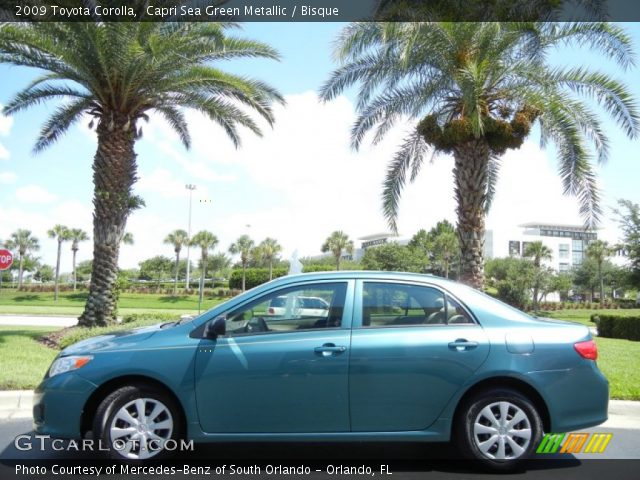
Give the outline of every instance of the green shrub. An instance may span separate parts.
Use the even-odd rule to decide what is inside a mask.
[[[269,281],[269,272],[268,268],[246,268],[246,289],[250,289]],[[237,290],[242,288],[242,269],[234,269],[229,279],[229,288],[233,290]],[[273,268],[273,279],[286,275],[289,271],[285,268]]]
[[[640,316],[621,316],[613,314],[595,314],[591,316],[591,320],[596,322],[598,329],[598,335],[602,337],[625,339],[629,340],[640,341]]]
[[[127,315],[120,324],[103,327],[84,328],[78,327],[74,327],[70,329],[63,335],[59,338],[58,343],[59,347],[63,349],[77,342],[96,336],[108,334],[113,332],[133,329],[170,321],[175,321],[179,319],[178,314],[137,314]]]

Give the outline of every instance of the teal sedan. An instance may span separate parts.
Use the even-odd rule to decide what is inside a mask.
[[[195,442],[226,441],[455,441],[462,454],[497,468],[508,469],[534,454],[544,432],[563,432],[595,426],[607,420],[608,382],[596,366],[597,349],[587,326],[532,317],[466,286],[434,276],[403,273],[347,271],[293,275],[271,281],[234,298],[193,319],[95,337],[70,346],[58,355],[37,390],[33,404],[35,432],[58,438],[82,438],[90,432],[116,458],[139,460],[167,453],[166,444],[185,438]],[[303,298],[322,299],[323,309],[301,308]],[[277,298],[278,310],[271,307]]]

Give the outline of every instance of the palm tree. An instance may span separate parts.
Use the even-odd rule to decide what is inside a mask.
[[[58,301],[59,285],[60,264],[62,249],[62,243],[70,239],[69,235],[70,233],[69,228],[63,225],[57,224],[47,232],[49,238],[57,240],[57,255],[55,272],[54,285],[54,301]]]
[[[132,191],[137,177],[136,142],[142,135],[141,123],[154,113],[164,117],[188,149],[191,140],[183,108],[196,110],[220,126],[236,147],[240,145],[239,127],[244,127],[260,136],[261,131],[250,113],[257,113],[270,124],[274,121],[272,104],[284,100],[278,92],[263,82],[225,72],[215,66],[229,59],[256,57],[278,59],[277,51],[264,44],[226,35],[236,25],[231,23],[145,22],[110,22],[96,13],[88,22],[3,23],[0,27],[0,62],[36,68],[44,73],[14,96],[5,107],[5,114],[13,114],[48,100],[60,100],[61,104],[45,122],[34,147],[35,152],[42,151],[60,139],[67,130],[86,115],[92,118],[89,127],[95,127],[97,135],[97,150],[93,160],[94,203],[93,238],[94,244],[93,271],[87,301],[78,323],[83,326],[103,325],[115,322],[116,296],[115,287],[120,242],[130,213],[144,204]],[[143,1],[132,4],[144,16]]]
[[[213,249],[218,243],[218,238],[213,233],[206,231],[200,231],[190,239],[190,245],[200,247],[201,251],[201,272],[199,290],[199,302],[201,302],[203,294],[205,277],[206,273],[206,268],[209,250]]]
[[[134,244],[134,238],[133,234],[129,232],[125,232],[121,239],[120,243],[124,245],[129,245],[129,246]]]
[[[542,262],[546,260],[552,260],[553,254],[552,250],[540,241],[535,241],[527,244],[523,255],[526,257],[532,258],[533,264],[535,268],[536,277],[534,281],[533,290],[533,307],[535,311],[539,311],[539,300],[538,295],[540,288],[540,283],[539,279],[542,265]]]
[[[348,235],[341,231],[334,231],[325,241],[321,248],[322,253],[330,252],[333,254],[336,264],[336,270],[340,270],[340,263],[343,253],[353,254],[354,249],[354,245],[353,241],[349,239]]]
[[[32,232],[30,230],[20,229],[11,234],[10,238],[5,243],[5,247],[18,253],[19,260],[18,291],[22,288],[25,257],[29,252],[38,251],[40,247],[38,239],[32,236]]]
[[[592,259],[597,263],[598,278],[600,287],[600,302],[604,302],[604,283],[602,270],[603,264],[613,253],[613,248],[606,241],[600,240],[594,240],[588,244],[586,253],[588,258]]]
[[[440,23],[356,23],[346,27],[337,42],[336,55],[341,64],[320,90],[325,102],[334,98],[351,85],[360,84],[357,105],[359,115],[351,131],[353,148],[358,149],[367,133],[374,129],[373,143],[377,144],[398,120],[407,118],[412,126],[404,142],[390,162],[383,188],[383,212],[395,232],[400,196],[406,181],[415,179],[429,154],[452,154],[454,158],[454,182],[457,205],[457,225],[461,251],[461,280],[477,288],[482,288],[484,280],[483,253],[485,218],[495,191],[502,155],[508,150],[520,147],[536,122],[540,128],[542,145],[553,142],[557,150],[564,193],[576,195],[580,202],[582,214],[587,224],[594,224],[600,216],[599,194],[591,161],[594,152],[599,162],[605,162],[609,152],[609,141],[599,116],[589,103],[596,103],[620,125],[628,137],[637,138],[639,131],[638,112],[632,95],[624,85],[606,74],[585,68],[551,66],[547,60],[552,49],[566,45],[583,46],[603,53],[623,68],[631,66],[634,60],[630,39],[619,26],[601,22],[587,23]]]
[[[178,281],[180,254],[182,247],[187,244],[188,240],[188,235],[186,231],[179,229],[172,231],[164,240],[164,243],[173,245],[176,256],[175,265],[174,283],[174,287],[173,296],[177,295]]]
[[[68,239],[72,242],[71,246],[72,254],[73,278],[73,291],[76,291],[77,281],[76,263],[76,259],[77,253],[79,249],[79,243],[88,240],[89,238],[88,234],[84,230],[80,229],[70,229]]]
[[[231,244],[228,251],[232,254],[240,254],[241,263],[242,267],[242,291],[244,292],[246,289],[246,268],[250,258],[252,247],[254,246],[254,242],[249,236],[245,234],[238,238],[236,242]]]
[[[278,254],[282,251],[282,246],[276,241],[278,240],[268,237],[258,245],[260,253],[261,258],[268,263],[269,267],[269,280],[272,280],[273,276],[273,263],[277,258]]]

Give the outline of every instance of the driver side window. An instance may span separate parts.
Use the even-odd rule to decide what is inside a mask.
[[[282,333],[303,330],[327,328],[340,328],[342,321],[347,286],[347,282],[336,282],[304,285],[279,290],[261,297],[238,309],[229,313],[226,322],[227,334],[234,335],[266,333]]]

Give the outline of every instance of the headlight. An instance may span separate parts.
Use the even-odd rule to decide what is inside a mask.
[[[81,368],[94,358],[91,356],[67,356],[56,359],[51,366],[49,370],[49,377],[52,377],[56,375]]]

